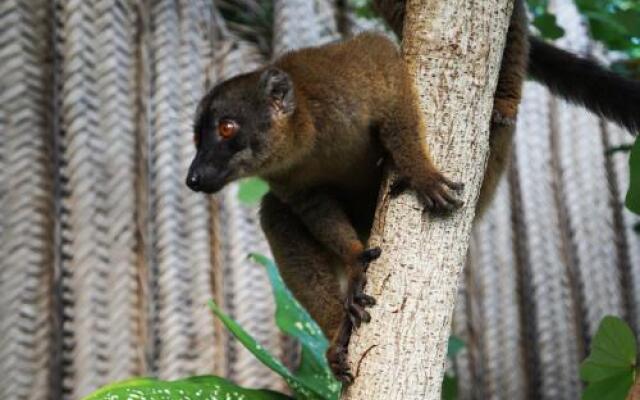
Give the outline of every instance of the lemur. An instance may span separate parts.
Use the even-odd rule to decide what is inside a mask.
[[[288,52],[269,65],[218,84],[203,97],[196,112],[194,132],[197,151],[185,181],[192,190],[214,194],[230,182],[246,176],[259,176],[268,182],[270,190],[261,203],[261,224],[286,284],[331,340],[327,356],[330,365],[337,377],[348,384],[352,379],[346,360],[347,348],[352,329],[371,318],[365,309],[376,301],[363,292],[367,265],[380,255],[380,249],[365,247],[372,224],[382,175],[381,158],[389,159],[397,173],[420,198],[428,210],[448,212],[462,205],[456,194],[464,187],[441,174],[430,159],[424,121],[418,106],[416,90],[397,46],[393,41],[380,34],[364,33],[346,41]],[[523,1],[517,0],[509,28],[495,96],[487,170],[477,206],[480,212],[489,201],[507,161],[524,80],[527,72],[554,92],[632,130],[640,128],[640,83],[617,76],[593,62],[570,54],[529,35]],[[401,35],[404,10],[403,0],[376,0],[376,6],[397,33]],[[346,290],[341,290],[340,276],[346,276]]]

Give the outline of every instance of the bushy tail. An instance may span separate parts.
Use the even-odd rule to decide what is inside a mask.
[[[530,36],[530,53],[528,71],[532,78],[548,87],[553,93],[573,103],[583,106],[596,113],[619,124],[635,134],[640,130],[640,81],[625,78],[610,71],[593,61],[580,57],[551,45],[536,37]]]

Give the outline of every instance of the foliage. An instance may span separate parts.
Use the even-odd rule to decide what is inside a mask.
[[[637,349],[635,337],[627,324],[618,317],[606,316],[601,322],[591,344],[591,352],[587,359],[582,363],[580,370],[580,376],[588,385],[582,396],[582,400],[624,400],[634,381]]]
[[[269,187],[267,183],[263,180],[256,177],[252,177],[241,180],[239,184],[238,199],[242,202],[246,204],[253,204],[258,203],[265,194],[269,191]]]
[[[455,400],[458,396],[458,382],[457,378],[451,369],[448,369],[445,373],[442,386],[442,394],[441,396],[442,400]],[[448,342],[447,357],[451,362],[459,352],[463,349],[465,344],[461,339],[454,335],[450,335]]]
[[[602,42],[608,49],[622,51],[633,57],[640,57],[640,2],[633,0],[575,0],[577,6],[580,11],[586,18],[589,24],[591,35],[594,39]]]
[[[349,0],[349,7],[354,10],[355,14],[360,17],[368,19],[372,19],[377,17],[377,15],[373,9],[372,4],[372,0]]]
[[[632,148],[629,159],[630,173],[630,183],[625,202],[626,207],[633,212],[640,215],[640,139],[636,139],[635,143]]]
[[[134,398],[140,400],[167,400],[193,398],[193,399],[206,398],[236,399],[243,398],[255,400],[286,400],[291,398],[283,394],[267,390],[255,390],[242,388],[222,378],[213,376],[199,376],[185,379],[167,382],[149,378],[136,378],[105,386],[87,397],[83,400],[125,400]]]
[[[542,36],[549,39],[556,39],[562,37],[564,34],[564,29],[557,24],[555,15],[551,14],[548,10],[548,0],[528,0],[529,8],[533,16],[532,24],[536,27]]]
[[[442,394],[441,396],[442,400],[453,400],[457,399],[458,395],[458,391],[457,380],[449,371],[446,371],[444,376],[442,388]]]
[[[266,267],[273,290],[276,303],[276,322],[278,326],[284,333],[297,339],[301,343],[302,353],[300,367],[294,372],[288,370],[280,361],[265,350],[234,321],[227,316],[212,301],[210,304],[214,312],[237,339],[265,365],[283,377],[298,399],[321,400],[338,399],[341,391],[341,383],[335,379],[326,360],[325,353],[328,347],[328,342],[317,324],[297,301],[286,287],[279,274],[276,265],[270,260],[262,255],[252,254],[250,258]]]
[[[210,301],[210,306],[214,313],[240,342],[265,365],[283,377],[298,399],[305,400],[335,400],[339,398],[342,386],[334,377],[325,358],[328,342],[317,324],[295,299],[283,282],[273,261],[261,255],[253,254],[251,258],[266,268],[272,287],[276,303],[276,323],[282,332],[295,338],[300,342],[302,352],[300,366],[294,373],[288,369],[275,357],[266,350],[262,346],[214,303]],[[170,382],[166,382],[148,378],[138,378],[106,386],[85,399],[88,400],[113,400],[133,398],[144,400],[165,400],[191,398],[220,398],[231,399],[242,398],[254,400],[283,400],[291,398],[283,394],[266,390],[251,390],[242,388],[222,378],[211,376],[201,376]]]

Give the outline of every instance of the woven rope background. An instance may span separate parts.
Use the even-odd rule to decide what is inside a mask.
[[[205,89],[220,80],[254,68],[274,56],[237,37],[211,0],[54,0],[4,0],[0,6],[0,399],[77,399],[109,381],[136,375],[154,375],[166,379],[205,373],[222,374],[244,385],[282,389],[284,384],[232,339],[206,309],[205,302],[213,298],[275,354],[290,361],[295,357],[295,345],[281,337],[272,320],[274,308],[264,271],[246,259],[247,252],[269,252],[257,223],[257,208],[238,203],[235,184],[209,199],[186,190],[183,181],[192,153],[191,126],[195,105]],[[528,83],[518,126],[513,165],[499,189],[494,204],[475,231],[455,317],[455,330],[468,344],[455,362],[462,399],[576,399],[581,389],[576,370],[600,318],[607,313],[622,315],[640,330],[640,239],[631,227],[639,220],[621,207],[628,180],[627,154],[604,155],[607,148],[632,141],[626,132],[551,97],[540,85]],[[338,39],[337,12],[331,0],[274,0],[274,53]],[[560,45],[582,53],[599,52],[586,38],[585,30],[570,0],[555,1],[559,22],[568,29]],[[352,32],[377,24],[350,16]]]

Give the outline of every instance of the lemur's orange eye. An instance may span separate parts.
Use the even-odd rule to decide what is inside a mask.
[[[221,138],[225,139],[229,139],[236,134],[239,127],[235,121],[227,119],[219,121],[218,128],[218,133]]]

